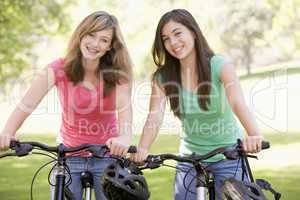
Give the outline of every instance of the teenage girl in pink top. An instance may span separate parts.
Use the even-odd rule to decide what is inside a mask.
[[[66,146],[71,147],[86,143],[101,144],[107,144],[112,154],[119,155],[125,155],[131,142],[131,129],[132,117],[131,96],[131,61],[120,30],[117,19],[113,16],[105,12],[99,11],[88,16],[78,25],[71,38],[66,56],[53,62],[43,70],[33,82],[31,86],[19,104],[10,116],[0,136],[0,150],[6,149],[9,145],[10,140],[15,137],[16,132],[25,120],[37,106],[42,99],[53,86],[57,88],[62,109],[62,122],[58,140]],[[66,159],[71,171],[72,183],[70,186],[71,191],[75,194],[77,200],[82,198],[82,192],[80,180],[80,175],[82,171],[89,170],[94,174],[95,192],[96,200],[105,199],[101,190],[101,175],[106,166],[110,164],[111,160],[94,158],[85,153],[71,155]]]

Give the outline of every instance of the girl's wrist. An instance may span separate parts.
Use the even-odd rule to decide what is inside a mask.
[[[15,135],[14,133],[7,131],[2,131],[1,133],[0,131],[0,135],[12,137],[16,136]]]
[[[247,136],[264,136],[259,132],[251,132],[247,134],[249,135]]]
[[[139,144],[138,147],[138,149],[142,150],[149,151],[149,147],[148,146]]]

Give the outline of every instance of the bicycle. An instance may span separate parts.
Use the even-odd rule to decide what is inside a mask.
[[[196,200],[206,200],[207,198],[210,200],[215,200],[214,178],[211,173],[207,170],[205,166],[202,162],[218,154],[223,154],[227,159],[234,160],[241,159],[242,164],[243,180],[246,175],[251,183],[257,182],[254,184],[250,185],[252,192],[257,193],[260,188],[267,190],[273,193],[275,199],[278,200],[280,199],[281,195],[280,193],[276,192],[268,182],[262,179],[257,179],[255,182],[247,157],[257,157],[252,155],[248,155],[243,152],[241,140],[238,140],[237,143],[231,146],[218,148],[204,155],[198,155],[194,154],[187,156],[180,156],[173,154],[167,154],[149,155],[145,161],[145,165],[139,168],[141,171],[147,169],[155,169],[162,166],[172,167],[173,166],[163,164],[165,160],[173,160],[179,162],[184,162],[191,163],[196,170]],[[262,149],[266,149],[270,146],[268,142],[262,142]],[[184,180],[184,186],[186,189],[185,200],[188,192],[192,192],[186,187]],[[257,183],[258,187],[255,187]],[[188,171],[186,175],[190,172]],[[231,199],[230,197],[227,199]]]
[[[0,155],[0,159],[9,156],[16,156],[21,157],[29,155],[29,153],[43,155],[50,157],[52,160],[48,162],[38,169],[33,178],[31,185],[31,190],[30,194],[31,200],[33,200],[33,184],[36,177],[40,170],[52,163],[56,162],[56,164],[50,171],[48,177],[48,181],[50,184],[50,176],[51,172],[55,166],[58,171],[55,177],[55,191],[54,200],[73,200],[75,199],[72,193],[68,188],[68,185],[72,182],[70,172],[66,163],[66,153],[73,153],[83,151],[87,151],[91,153],[93,157],[103,158],[110,151],[106,145],[96,144],[83,144],[79,146],[69,148],[60,143],[58,146],[50,146],[37,142],[28,141],[28,142],[11,141],[10,145],[10,149],[14,151],[14,152],[5,153]],[[93,184],[92,174],[88,171],[86,171],[81,174],[81,179],[84,190],[85,200],[91,200]],[[136,146],[130,146],[127,153],[136,153]],[[124,162],[127,160],[118,156],[108,156],[114,159]],[[68,173],[70,178],[66,182],[66,173]],[[36,152],[32,150],[37,150],[47,152],[47,153]]]

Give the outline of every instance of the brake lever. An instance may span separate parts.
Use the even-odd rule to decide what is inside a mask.
[[[226,158],[230,160],[235,160],[240,158],[241,157],[248,157],[258,159],[258,157],[254,155],[248,154],[243,151],[242,141],[239,139],[238,138],[237,144],[236,144],[232,146],[227,148],[224,152],[225,153],[223,153]]]
[[[257,160],[258,160],[258,157],[257,156],[248,154],[247,156],[246,154],[247,157],[254,158]]]
[[[160,167],[163,162],[164,161],[162,161],[160,156],[152,156],[150,154],[146,160],[146,164],[144,168],[143,166],[142,169],[154,169]]]
[[[155,169],[160,167],[161,165],[161,163],[156,163],[152,162],[154,163],[147,163],[147,167],[151,169]]]
[[[124,167],[128,169],[131,173],[138,175],[143,175],[142,169],[139,167],[133,162],[128,159],[125,159],[124,162]]]
[[[148,162],[143,166],[141,167],[137,167],[140,168],[138,169],[142,171],[143,170],[148,169],[152,169],[150,170],[158,168],[162,165],[159,163]]]
[[[242,156],[242,152],[240,148],[240,146],[241,145],[237,144],[235,145],[234,145],[230,147],[226,148],[223,154],[227,159],[232,160],[236,160]]]

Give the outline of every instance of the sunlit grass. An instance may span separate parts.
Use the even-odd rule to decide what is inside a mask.
[[[265,70],[254,72],[248,75],[242,75],[238,77],[240,78],[238,79],[243,80],[251,79],[258,78],[256,79],[261,78],[259,79],[271,76],[276,73],[278,76],[281,73],[286,73],[290,75],[294,74],[298,74],[300,73],[300,69],[299,65],[293,65],[289,66],[283,65],[283,66],[279,68],[278,66],[277,68],[270,70]]]

